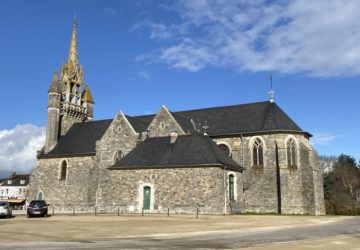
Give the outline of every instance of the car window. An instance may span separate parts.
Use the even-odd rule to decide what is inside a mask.
[[[5,202],[0,202],[0,206],[6,206],[8,204]]]
[[[39,201],[31,201],[30,206],[36,206],[34,205],[41,206],[45,206],[46,205],[45,201],[41,200]]]

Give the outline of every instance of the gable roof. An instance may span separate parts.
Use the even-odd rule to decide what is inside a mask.
[[[191,119],[201,131],[206,123],[209,127],[206,132],[211,136],[235,134],[241,134],[261,132],[282,131],[304,132],[295,122],[291,120],[287,114],[275,103],[273,103],[266,101],[268,102],[262,102],[230,106],[193,110],[187,111],[173,112],[177,115],[182,117],[188,118],[189,120],[179,119],[179,123],[183,126],[189,129],[189,133],[195,131],[191,129]]]
[[[206,132],[211,136],[216,136],[238,134],[281,131],[292,132],[297,132],[304,133],[310,136],[312,135],[302,130],[277,104],[268,101],[264,102],[261,102],[246,104],[208,108],[202,109],[173,112],[170,112],[171,114],[185,132],[194,134],[204,130],[203,127],[205,124],[209,127]],[[137,132],[144,132],[155,116],[155,114],[150,115],[140,116],[126,116],[134,127]],[[140,119],[142,122],[141,126],[138,125]]]
[[[38,155],[38,158],[55,157],[69,156],[82,155],[95,155],[95,146],[96,141],[101,139],[113,120],[109,119],[110,120],[104,120],[85,122],[75,123],[69,130],[66,134],[60,137],[57,144],[51,151],[46,154],[43,152]]]
[[[29,175],[16,175],[12,177],[3,181],[1,186],[27,186],[29,183]],[[8,180],[10,180],[12,181],[10,185],[8,182]],[[24,182],[22,185],[21,181],[24,180]]]
[[[207,136],[201,135],[179,135],[174,143],[170,143],[170,137],[159,137],[149,138],[136,146],[134,150],[133,150],[117,163],[109,168],[113,170],[118,169],[154,168],[183,167],[208,166],[225,166],[235,170],[243,171],[244,169],[216,145],[214,141]]]
[[[268,101],[262,102],[238,105],[209,108],[185,111],[171,112],[170,113],[185,132],[192,134],[199,134],[205,124],[209,126],[206,131],[209,136],[222,136],[238,134],[251,134],[269,132],[291,132],[302,133],[310,137],[311,135],[300,128],[277,104]],[[95,155],[95,142],[101,138],[111,123],[112,119],[104,120],[75,123],[66,134],[60,137],[57,145],[49,153],[40,152],[37,158],[89,155]],[[140,133],[146,131],[149,125],[154,118],[156,114],[137,116],[125,116],[136,132]]]
[[[136,117],[127,116],[126,114],[126,117],[129,122],[136,132],[140,133],[146,131],[147,127],[148,127],[149,123],[140,119],[139,119]]]

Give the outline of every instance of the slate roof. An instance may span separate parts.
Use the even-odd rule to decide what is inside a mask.
[[[69,130],[66,134],[60,137],[57,145],[49,152],[45,155],[43,152],[38,155],[38,158],[54,157],[55,156],[59,157],[64,156],[84,155],[95,154],[95,142],[101,138],[113,120],[109,119],[110,120],[103,120],[87,122],[79,123],[75,123]]]
[[[188,167],[201,166],[225,166],[231,169],[243,171],[245,169],[242,167],[232,159],[222,150],[218,147],[214,141],[207,136],[201,135],[179,135],[174,143],[170,143],[170,137],[161,137],[149,138],[136,146],[134,150],[133,150],[117,163],[109,168],[110,170],[121,169],[146,168]]]
[[[27,186],[29,183],[29,175],[15,175],[14,177],[4,180],[4,181],[1,186]],[[24,184],[21,184],[21,180],[25,180]],[[8,183],[8,180],[12,180],[11,184]]]
[[[241,134],[261,132],[280,131],[304,132],[276,103],[272,103],[268,102],[261,102],[248,104],[210,108],[186,111],[174,112],[175,116],[174,117],[184,129],[190,132],[194,131],[191,121],[191,118],[196,125],[202,132],[205,124],[208,126],[207,132],[210,136],[236,134]],[[187,118],[178,119],[179,116]]]
[[[150,122],[147,122],[137,118],[137,117],[126,116],[127,119],[132,126],[136,132],[140,132],[146,131],[147,128]]]
[[[206,131],[209,136],[220,136],[258,133],[271,132],[291,132],[302,133],[310,137],[311,135],[300,128],[277,104],[267,101],[262,102],[238,105],[174,112],[170,112],[174,118],[185,131],[192,134],[198,134],[205,131],[203,127],[205,124],[209,127]],[[54,157],[85,155],[95,155],[95,142],[101,138],[111,123],[112,119],[106,120],[94,121],[79,123],[75,123],[67,133],[66,135],[60,137],[58,143],[53,150],[46,154],[41,151],[37,158]],[[144,132],[155,116],[155,114],[150,115],[136,116],[125,116],[136,132]]]

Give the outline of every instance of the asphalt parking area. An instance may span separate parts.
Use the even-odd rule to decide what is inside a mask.
[[[96,216],[92,215],[57,215],[46,218],[28,218],[22,215],[18,215],[12,219],[0,219],[0,242],[39,241],[75,241],[110,240],[124,238],[151,237],[186,236],[200,235],[219,232],[225,233],[235,231],[273,230],[281,228],[289,228],[304,225],[311,225],[333,223],[348,218],[346,217],[322,216],[318,217],[310,216],[247,216],[243,215],[221,216],[201,216],[197,219],[193,216],[176,215],[169,217],[165,215],[147,215],[143,217],[140,215],[100,215]]]

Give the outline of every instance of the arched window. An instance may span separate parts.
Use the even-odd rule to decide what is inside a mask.
[[[226,144],[220,143],[219,145],[218,143],[218,147],[223,151],[229,156],[231,156],[231,150],[230,149]]]
[[[292,138],[290,138],[287,142],[287,146],[286,144],[287,150],[287,161],[288,167],[293,167],[297,165],[296,162],[296,144],[294,139]]]
[[[37,200],[43,200],[44,198],[44,193],[41,191],[40,190],[37,194]]]
[[[260,138],[256,138],[253,144],[253,165],[256,166],[263,166],[263,144],[261,139]]]
[[[115,164],[121,160],[124,156],[124,153],[120,150],[116,152],[114,156],[114,164]]]
[[[230,200],[234,200],[235,199],[234,184],[234,176],[235,175],[231,174],[229,176],[229,198]]]
[[[60,180],[66,180],[67,174],[67,162],[64,160],[61,165],[60,174]]]

